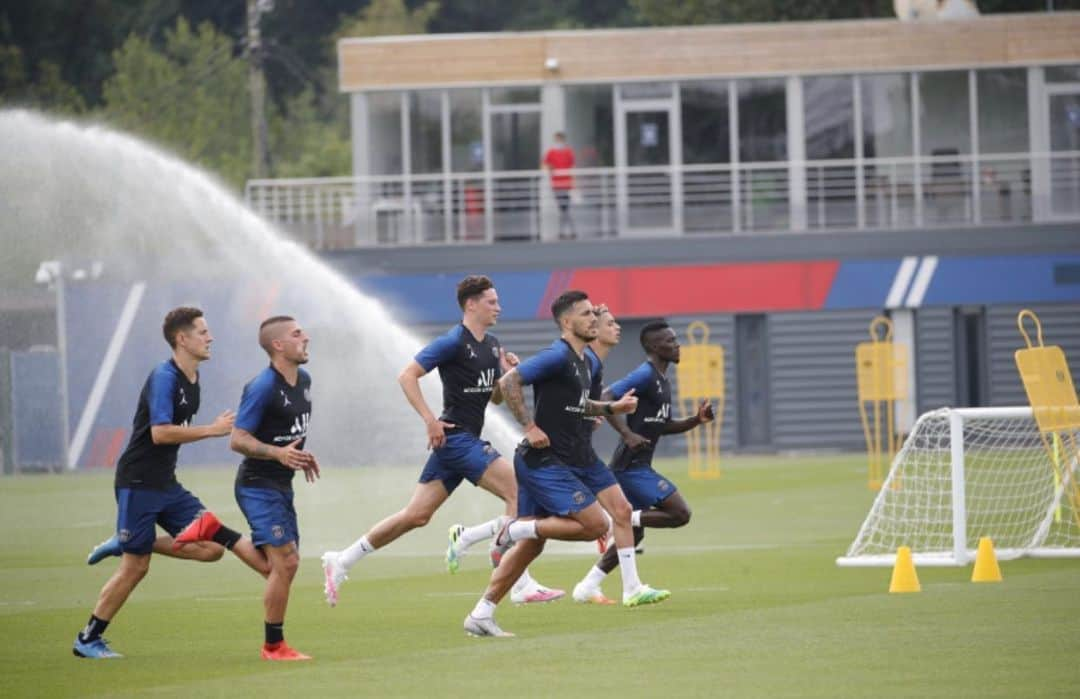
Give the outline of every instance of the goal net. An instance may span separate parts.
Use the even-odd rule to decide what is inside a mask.
[[[980,537],[992,537],[998,558],[1037,557],[1080,557],[1080,506],[1078,484],[1077,433],[1041,436],[1029,407],[1003,408],[940,409],[921,415],[895,458],[869,513],[849,550],[836,563],[842,566],[893,565],[898,546],[910,546],[917,565],[963,565],[972,560]]]

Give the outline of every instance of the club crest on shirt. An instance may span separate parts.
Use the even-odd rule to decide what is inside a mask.
[[[491,348],[493,356],[497,358],[499,357],[499,348],[494,346]]]
[[[121,529],[118,533],[118,538],[121,543],[125,543],[129,541],[131,537],[131,532],[127,529]]]
[[[305,388],[303,392],[304,400],[310,403],[311,399],[310,394],[310,390],[309,388]]]
[[[272,537],[276,539],[280,539],[284,537],[284,529],[282,525],[274,524],[271,529]]]
[[[664,492],[670,489],[670,485],[668,481],[660,479],[657,484],[658,489],[662,492]]]
[[[578,505],[583,504],[586,498],[585,494],[581,491],[575,491],[572,496],[573,502]]]

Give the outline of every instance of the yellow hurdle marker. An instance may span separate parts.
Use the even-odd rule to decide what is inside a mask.
[[[893,326],[888,318],[877,316],[871,321],[869,329],[871,341],[859,343],[856,348],[856,365],[858,404],[868,455],[868,488],[875,490],[880,489],[886,469],[896,453],[899,441],[895,426],[895,416],[899,402],[907,399],[907,358],[906,347],[892,343]]]
[[[910,547],[902,546],[898,548],[890,583],[889,593],[900,593],[921,592],[921,586],[916,572]]]
[[[709,332],[707,324],[696,320],[687,327],[687,344],[682,346],[680,360],[676,367],[679,399],[684,415],[696,414],[700,402],[707,400],[714,404],[715,420],[685,433],[687,440],[689,476],[693,479],[716,479],[720,477],[720,439],[725,397],[725,359],[723,346],[707,344]]]
[[[1000,569],[994,550],[991,538],[982,536],[979,541],[971,582],[979,583],[992,582],[1001,582],[1003,578]]]
[[[1080,406],[1065,354],[1058,345],[1044,346],[1041,323],[1033,311],[1025,309],[1018,313],[1017,326],[1027,346],[1014,352],[1015,361],[1045,448],[1052,464],[1055,488],[1064,491],[1070,505],[1074,521],[1080,527],[1080,488],[1075,473],[1075,466],[1080,460],[1080,449],[1077,444],[1077,433],[1080,429]],[[1035,328],[1037,344],[1033,343],[1023,323],[1028,318]]]

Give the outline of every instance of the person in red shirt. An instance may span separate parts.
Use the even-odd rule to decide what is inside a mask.
[[[572,239],[576,237],[576,231],[569,210],[571,195],[574,185],[574,177],[569,171],[573,169],[575,164],[574,150],[567,144],[564,132],[558,132],[554,134],[555,145],[547,151],[540,166],[549,170],[552,189],[560,209],[559,230],[559,239]]]

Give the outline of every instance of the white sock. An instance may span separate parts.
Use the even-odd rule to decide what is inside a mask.
[[[512,591],[519,592],[531,585],[535,582],[528,571],[529,570],[525,570],[513,585]]]
[[[624,598],[628,597],[637,591],[642,584],[638,576],[636,566],[635,551],[633,547],[621,548],[617,549],[623,585],[623,592]]]
[[[348,571],[357,562],[362,558],[375,550],[368,540],[367,536],[365,535],[339,554],[339,561],[344,568]]]
[[[529,520],[525,521],[516,521],[510,524],[508,531],[509,538],[511,542],[516,542],[523,539],[535,539],[539,538],[536,529],[536,520]]]
[[[585,586],[591,589],[599,589],[607,575],[607,574],[597,566],[593,566],[582,581]]]
[[[633,510],[631,517],[631,523],[632,527],[641,527],[641,518],[642,510]]]
[[[495,536],[501,528],[504,520],[505,519],[501,516],[491,520],[471,527],[467,527],[461,532],[459,550],[464,551],[476,543]]]
[[[477,619],[488,619],[492,618],[496,608],[496,604],[482,597],[477,603],[470,615]]]

